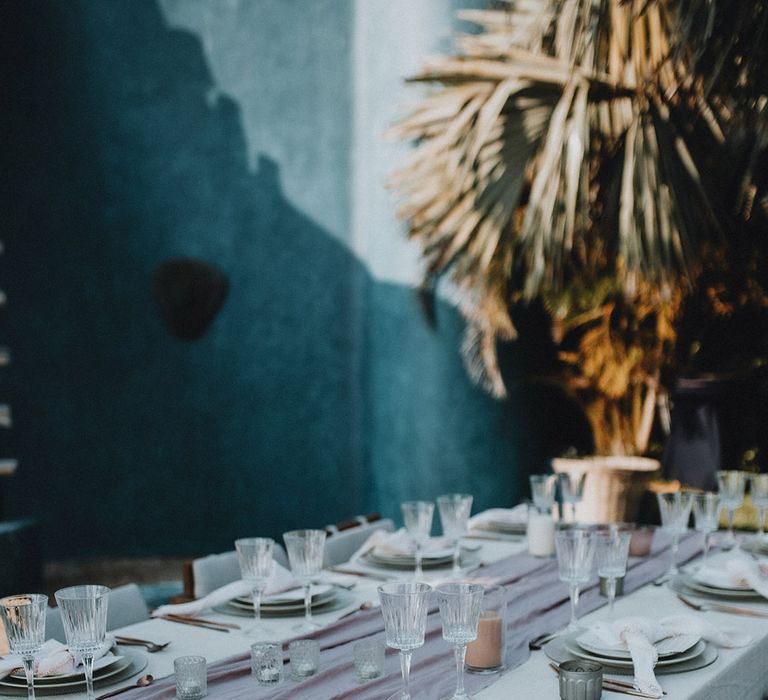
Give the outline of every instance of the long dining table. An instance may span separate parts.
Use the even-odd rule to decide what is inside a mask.
[[[254,640],[237,630],[224,633],[155,618],[115,630],[115,634],[171,644],[162,651],[147,655],[148,664],[141,674],[152,674],[156,680],[151,686],[128,691],[121,698],[136,700],[174,697],[173,660],[182,655],[203,655],[209,665],[208,696],[212,698],[277,698],[329,700],[336,698],[383,699],[399,686],[400,668],[396,654],[388,649],[384,679],[364,684],[356,683],[352,663],[351,644],[357,637],[380,633],[383,642],[383,622],[378,608],[364,609],[378,604],[378,579],[328,572],[328,580],[349,587],[345,594],[349,603],[330,612],[314,615],[323,628],[310,635],[299,635],[292,629],[298,618],[270,618],[267,622],[277,642],[312,635],[321,642],[320,672],[329,678],[294,682],[288,677],[276,688],[262,688],[252,680],[248,671],[249,649]],[[466,577],[492,583],[504,572],[514,572],[505,579],[510,591],[508,668],[502,673],[484,677],[481,685],[473,689],[475,700],[540,699],[559,698],[558,679],[549,667],[550,661],[543,650],[529,651],[528,641],[541,633],[555,631],[567,617],[570,604],[567,585],[558,581],[555,558],[535,560],[527,554],[525,540],[473,540],[478,546],[475,568]],[[646,581],[616,601],[615,616],[650,616],[657,618],[675,614],[703,615],[718,628],[749,633],[754,641],[743,648],[719,649],[715,663],[691,672],[660,676],[668,700],[764,700],[768,695],[768,619],[711,612],[695,612],[686,607],[669,588],[654,581],[668,564],[669,552],[662,533],[657,533],[655,551],[646,560],[631,560],[626,582]],[[413,695],[413,699],[439,697],[451,688],[452,675],[444,671],[453,667],[453,653],[450,644],[435,639],[432,649],[444,648],[444,664],[434,672],[428,664],[420,665],[420,650],[415,650],[411,683],[418,690],[419,673],[435,672],[446,689],[435,683]],[[605,600],[598,594],[596,578],[586,586],[580,607],[586,612],[579,620],[585,626],[606,618]],[[680,561],[693,561],[700,552],[699,536],[692,533],[681,542]],[[247,625],[249,620],[210,610],[202,616],[207,620]],[[427,572],[425,580],[434,583],[445,579],[446,572]],[[129,683],[136,678],[97,688],[97,695]],[[602,695],[607,700],[629,696],[606,691]],[[412,578],[409,572],[390,572],[393,578]],[[711,560],[727,557],[729,553],[718,553]],[[72,694],[73,700],[84,698],[84,694]],[[541,598],[546,588],[549,597]]]

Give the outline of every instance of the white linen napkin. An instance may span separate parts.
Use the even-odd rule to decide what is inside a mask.
[[[169,614],[184,615],[197,615],[208,609],[224,604],[235,598],[249,596],[252,592],[250,584],[243,580],[238,580],[214,590],[202,598],[187,603],[163,605],[152,611],[152,616],[156,617]],[[273,570],[265,588],[263,594],[267,596],[279,593],[299,587],[300,583],[289,570],[273,561]]]
[[[722,632],[704,619],[686,615],[668,616],[659,621],[641,617],[629,617],[610,622],[601,622],[590,627],[590,631],[608,646],[624,646],[631,654],[635,675],[635,687],[641,692],[646,693],[658,698],[662,697],[662,690],[657,681],[653,670],[658,659],[658,653],[654,644],[667,637],[684,634],[696,635],[719,646],[728,648],[744,646],[753,641],[749,635]]]
[[[768,577],[760,563],[744,556],[737,555],[726,561],[724,568],[706,567],[698,570],[694,575],[694,579],[705,584],[724,587],[734,587],[745,586],[754,590],[762,596],[768,599]]]
[[[402,528],[392,533],[381,530],[375,531],[357,551],[351,556],[350,561],[354,562],[364,554],[370,552],[382,556],[407,556],[415,554],[415,547],[412,539],[406,529]],[[422,546],[422,552],[425,557],[449,556],[452,552],[451,540],[441,537],[434,537],[427,540]]]
[[[479,513],[471,517],[468,524],[470,529],[477,528],[481,528],[493,522],[498,522],[510,525],[525,525],[528,521],[528,504],[523,503],[511,508],[492,508]]]
[[[35,659],[35,676],[52,676],[66,674],[74,672],[77,665],[75,659],[68,646],[56,640],[51,639],[46,641]],[[0,678],[4,678],[17,669],[23,669],[23,664],[21,656],[15,655],[9,655],[0,660]],[[94,661],[108,655],[112,656],[110,651],[114,643],[113,637],[108,637],[100,648],[94,655]]]

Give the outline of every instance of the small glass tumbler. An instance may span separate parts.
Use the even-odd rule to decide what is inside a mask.
[[[302,680],[312,676],[318,671],[319,667],[320,646],[318,640],[310,640],[296,640],[289,643],[289,655],[291,671],[291,678],[296,681]]]
[[[385,647],[381,640],[377,639],[365,639],[356,643],[353,647],[353,657],[356,674],[359,682],[364,683],[380,677],[384,674],[385,654]]]
[[[465,662],[467,672],[480,674],[500,673],[504,668],[506,653],[506,625],[507,591],[503,586],[486,588],[482,601],[476,639],[468,643]]]
[[[192,655],[179,657],[174,660],[174,667],[176,682],[176,697],[180,700],[195,700],[207,696],[207,663],[205,657]]]
[[[560,696],[562,700],[599,700],[602,696],[603,668],[599,663],[580,659],[561,662],[558,667]]]
[[[261,686],[274,686],[280,684],[283,679],[283,656],[282,647],[279,643],[265,642],[257,642],[251,646],[251,666],[252,674],[257,684]]]

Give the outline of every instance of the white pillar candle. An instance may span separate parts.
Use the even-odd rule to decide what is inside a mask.
[[[527,530],[528,550],[531,555],[541,557],[545,557],[552,556],[555,551],[554,534],[555,536],[555,523],[550,513],[540,513],[532,510],[529,516]]]

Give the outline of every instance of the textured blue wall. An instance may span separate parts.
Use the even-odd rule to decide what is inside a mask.
[[[240,104],[217,87],[199,35],[170,26],[156,0],[16,0],[2,23],[10,91],[2,118],[12,177],[2,177],[2,208],[8,211],[2,281],[10,299],[4,324],[14,354],[7,387],[14,410],[13,448],[22,465],[5,498],[12,514],[35,514],[43,523],[45,551],[52,556],[134,553],[198,553],[229,548],[234,537],[257,532],[276,535],[290,527],[320,525],[375,508],[394,516],[399,500],[459,489],[474,492],[480,507],[515,501],[535,449],[517,434],[520,413],[515,402],[497,404],[468,383],[457,352],[461,323],[450,306],[440,304],[438,330],[425,326],[410,286],[382,281],[351,251],[355,160],[367,157],[354,149],[353,2],[323,1],[321,14],[300,11],[313,3],[288,0],[250,4],[251,12],[238,17],[241,41],[272,42],[273,63],[254,67],[249,80],[266,101],[250,103],[246,130]],[[156,265],[178,254],[199,257],[221,268],[230,278],[230,296],[206,337],[191,344],[172,339],[160,323],[149,286]],[[300,60],[279,60],[278,46],[303,47]],[[260,121],[269,139],[262,151],[251,149]],[[399,237],[397,229],[375,234]]]

